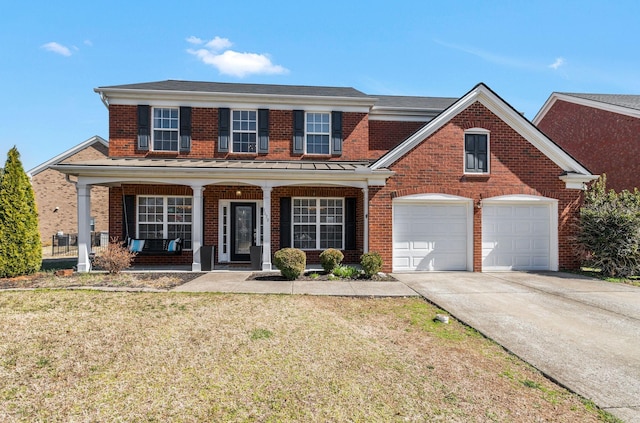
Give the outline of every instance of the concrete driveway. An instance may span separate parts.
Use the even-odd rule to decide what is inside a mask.
[[[615,284],[564,273],[530,273],[520,272],[488,273],[447,272],[435,273],[393,274],[401,281],[461,321],[480,331],[558,382],[584,397],[592,400],[600,407],[627,422],[640,422],[640,288],[619,284]]]

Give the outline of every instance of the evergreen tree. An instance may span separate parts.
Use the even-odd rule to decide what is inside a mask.
[[[42,258],[42,250],[38,226],[38,216],[35,201],[35,196],[30,182],[23,168],[17,148],[14,146],[8,153],[6,162],[0,180],[0,277],[12,277],[20,275],[34,273],[40,269]]]

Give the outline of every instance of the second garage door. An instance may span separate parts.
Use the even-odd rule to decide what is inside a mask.
[[[394,203],[393,234],[393,271],[407,271],[468,270],[469,246],[468,214],[469,206],[466,202],[446,203],[422,202]]]
[[[485,202],[482,211],[482,258],[484,271],[509,270],[557,270],[557,256],[554,252],[557,248],[555,221],[553,217],[554,210],[553,203],[539,201],[530,203],[522,202],[501,202],[495,203]]]

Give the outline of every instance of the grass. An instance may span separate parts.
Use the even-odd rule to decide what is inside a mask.
[[[53,290],[0,292],[0,421],[236,421],[240,422],[319,421],[515,421],[603,421],[607,415],[546,379],[535,370],[486,339],[452,319],[447,325],[432,321],[439,310],[416,298],[374,299],[332,297],[110,292]]]
[[[578,273],[587,276],[592,277],[613,283],[618,283],[630,285],[640,287],[640,276],[633,276],[626,278],[606,277],[608,276],[603,275],[599,269],[587,268],[582,267]]]

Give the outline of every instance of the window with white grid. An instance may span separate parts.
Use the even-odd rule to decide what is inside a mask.
[[[234,110],[232,113],[232,148],[233,152],[251,153],[256,152],[257,126],[257,111],[253,110]]]
[[[306,113],[306,154],[330,154],[330,113]]]
[[[338,198],[325,198],[321,199],[307,198],[293,198],[293,247],[301,249],[312,250],[332,248],[343,249],[344,243],[344,199]]]
[[[183,249],[191,249],[192,231],[192,197],[150,196],[138,196],[138,238],[145,239],[170,239],[181,238]]]
[[[179,108],[153,108],[153,150],[158,151],[178,151],[179,127]]]

